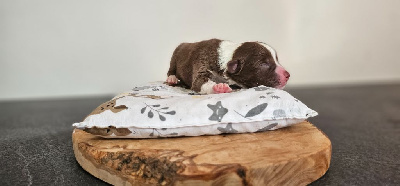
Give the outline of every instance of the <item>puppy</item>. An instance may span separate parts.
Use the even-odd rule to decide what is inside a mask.
[[[170,67],[167,74],[168,77],[166,82],[171,85],[177,84],[179,82],[193,90],[202,94],[227,93],[232,91],[231,87],[249,88],[262,85],[282,89],[284,88],[290,76],[290,74],[280,65],[276,51],[267,44],[260,42],[253,42],[237,43],[216,39],[212,39],[194,43],[183,43],[178,46],[173,53],[170,63]]]

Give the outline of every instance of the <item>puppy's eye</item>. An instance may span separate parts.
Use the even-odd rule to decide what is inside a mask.
[[[261,66],[261,68],[263,68],[267,69],[271,66],[267,63],[263,63],[259,66]]]

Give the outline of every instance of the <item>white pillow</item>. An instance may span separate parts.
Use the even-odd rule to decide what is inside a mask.
[[[213,135],[224,133],[237,133],[254,132],[272,130],[288,126],[301,122],[310,117],[316,116],[318,113],[310,109],[300,101],[296,99],[288,93],[282,90],[263,86],[247,89],[243,89],[232,93],[218,94],[200,95],[190,90],[166,85],[161,82],[155,82],[132,89],[115,97],[111,100],[101,105],[94,111],[82,122],[73,124],[74,127],[84,129],[90,133],[110,138],[150,138],[159,137]]]

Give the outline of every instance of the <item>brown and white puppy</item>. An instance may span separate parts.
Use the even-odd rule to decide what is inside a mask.
[[[248,88],[262,85],[276,88],[283,89],[291,75],[279,64],[277,54],[275,50],[267,44],[260,42],[253,42],[237,43],[216,39],[212,39],[194,43],[182,43],[176,48],[171,59],[168,75],[166,82],[171,85],[179,82],[195,91],[204,94],[231,92],[233,90],[228,86],[238,86],[242,88]]]

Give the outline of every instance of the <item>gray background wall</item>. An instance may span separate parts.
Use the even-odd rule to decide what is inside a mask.
[[[174,49],[180,42],[198,41],[211,38],[218,38],[241,42],[246,41],[265,41],[277,49],[281,62],[292,75],[289,86],[310,86],[343,84],[400,82],[400,65],[399,61],[400,37],[400,0],[357,0],[349,1],[345,0],[263,1],[236,1],[228,0],[220,1],[208,0],[204,1],[184,0],[154,1],[112,0],[71,0],[67,1],[49,0],[0,0],[0,100],[21,99],[32,99],[113,94],[129,89],[136,84],[165,79],[169,64],[169,60]]]

